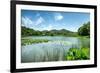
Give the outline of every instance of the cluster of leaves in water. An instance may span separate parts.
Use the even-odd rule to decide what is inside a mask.
[[[68,50],[66,57],[65,55],[66,60],[86,60],[90,58],[90,49],[88,48],[79,48],[81,49],[75,48],[70,48],[69,51]]]

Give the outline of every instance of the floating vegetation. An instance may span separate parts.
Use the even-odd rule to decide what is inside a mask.
[[[36,43],[48,42],[50,40],[44,39],[22,39],[21,44],[22,45],[28,45]]]

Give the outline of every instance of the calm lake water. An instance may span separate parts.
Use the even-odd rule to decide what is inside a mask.
[[[21,61],[22,63],[33,62],[38,62],[53,61],[64,61],[65,59],[65,55],[66,55],[68,50],[73,47],[74,49],[74,47],[78,49],[80,49],[82,47],[88,47],[89,49],[90,45],[90,39],[88,38],[83,37],[85,38],[80,37],[82,38],[76,37],[71,37],[57,36],[32,36],[30,37],[26,37],[23,39],[27,38],[26,39],[30,38],[28,39],[45,39],[50,40],[49,42],[39,43],[28,45],[22,46],[21,49]]]

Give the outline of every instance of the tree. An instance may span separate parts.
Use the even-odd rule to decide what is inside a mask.
[[[83,24],[83,26],[81,26],[78,30],[78,34],[83,36],[87,36],[90,35],[90,22]]]

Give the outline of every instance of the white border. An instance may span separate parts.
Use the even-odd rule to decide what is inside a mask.
[[[27,5],[16,5],[16,69],[31,68],[47,67],[64,66],[68,66],[77,65],[81,65],[94,64],[94,10],[92,9],[76,8],[64,7],[57,7],[45,6],[41,6]],[[20,22],[21,18],[21,9],[32,10],[38,10],[53,11],[62,11],[66,12],[64,11],[69,12],[67,11],[72,12],[86,12],[90,13],[90,25],[91,23],[90,30],[91,28],[90,35],[91,33],[90,38],[91,36],[90,41],[91,41],[90,46],[90,60],[83,60],[79,61],[81,60],[75,61],[65,61],[51,62],[46,62],[32,63],[21,63],[21,44],[20,46],[21,42],[20,43],[21,35],[21,20]]]

